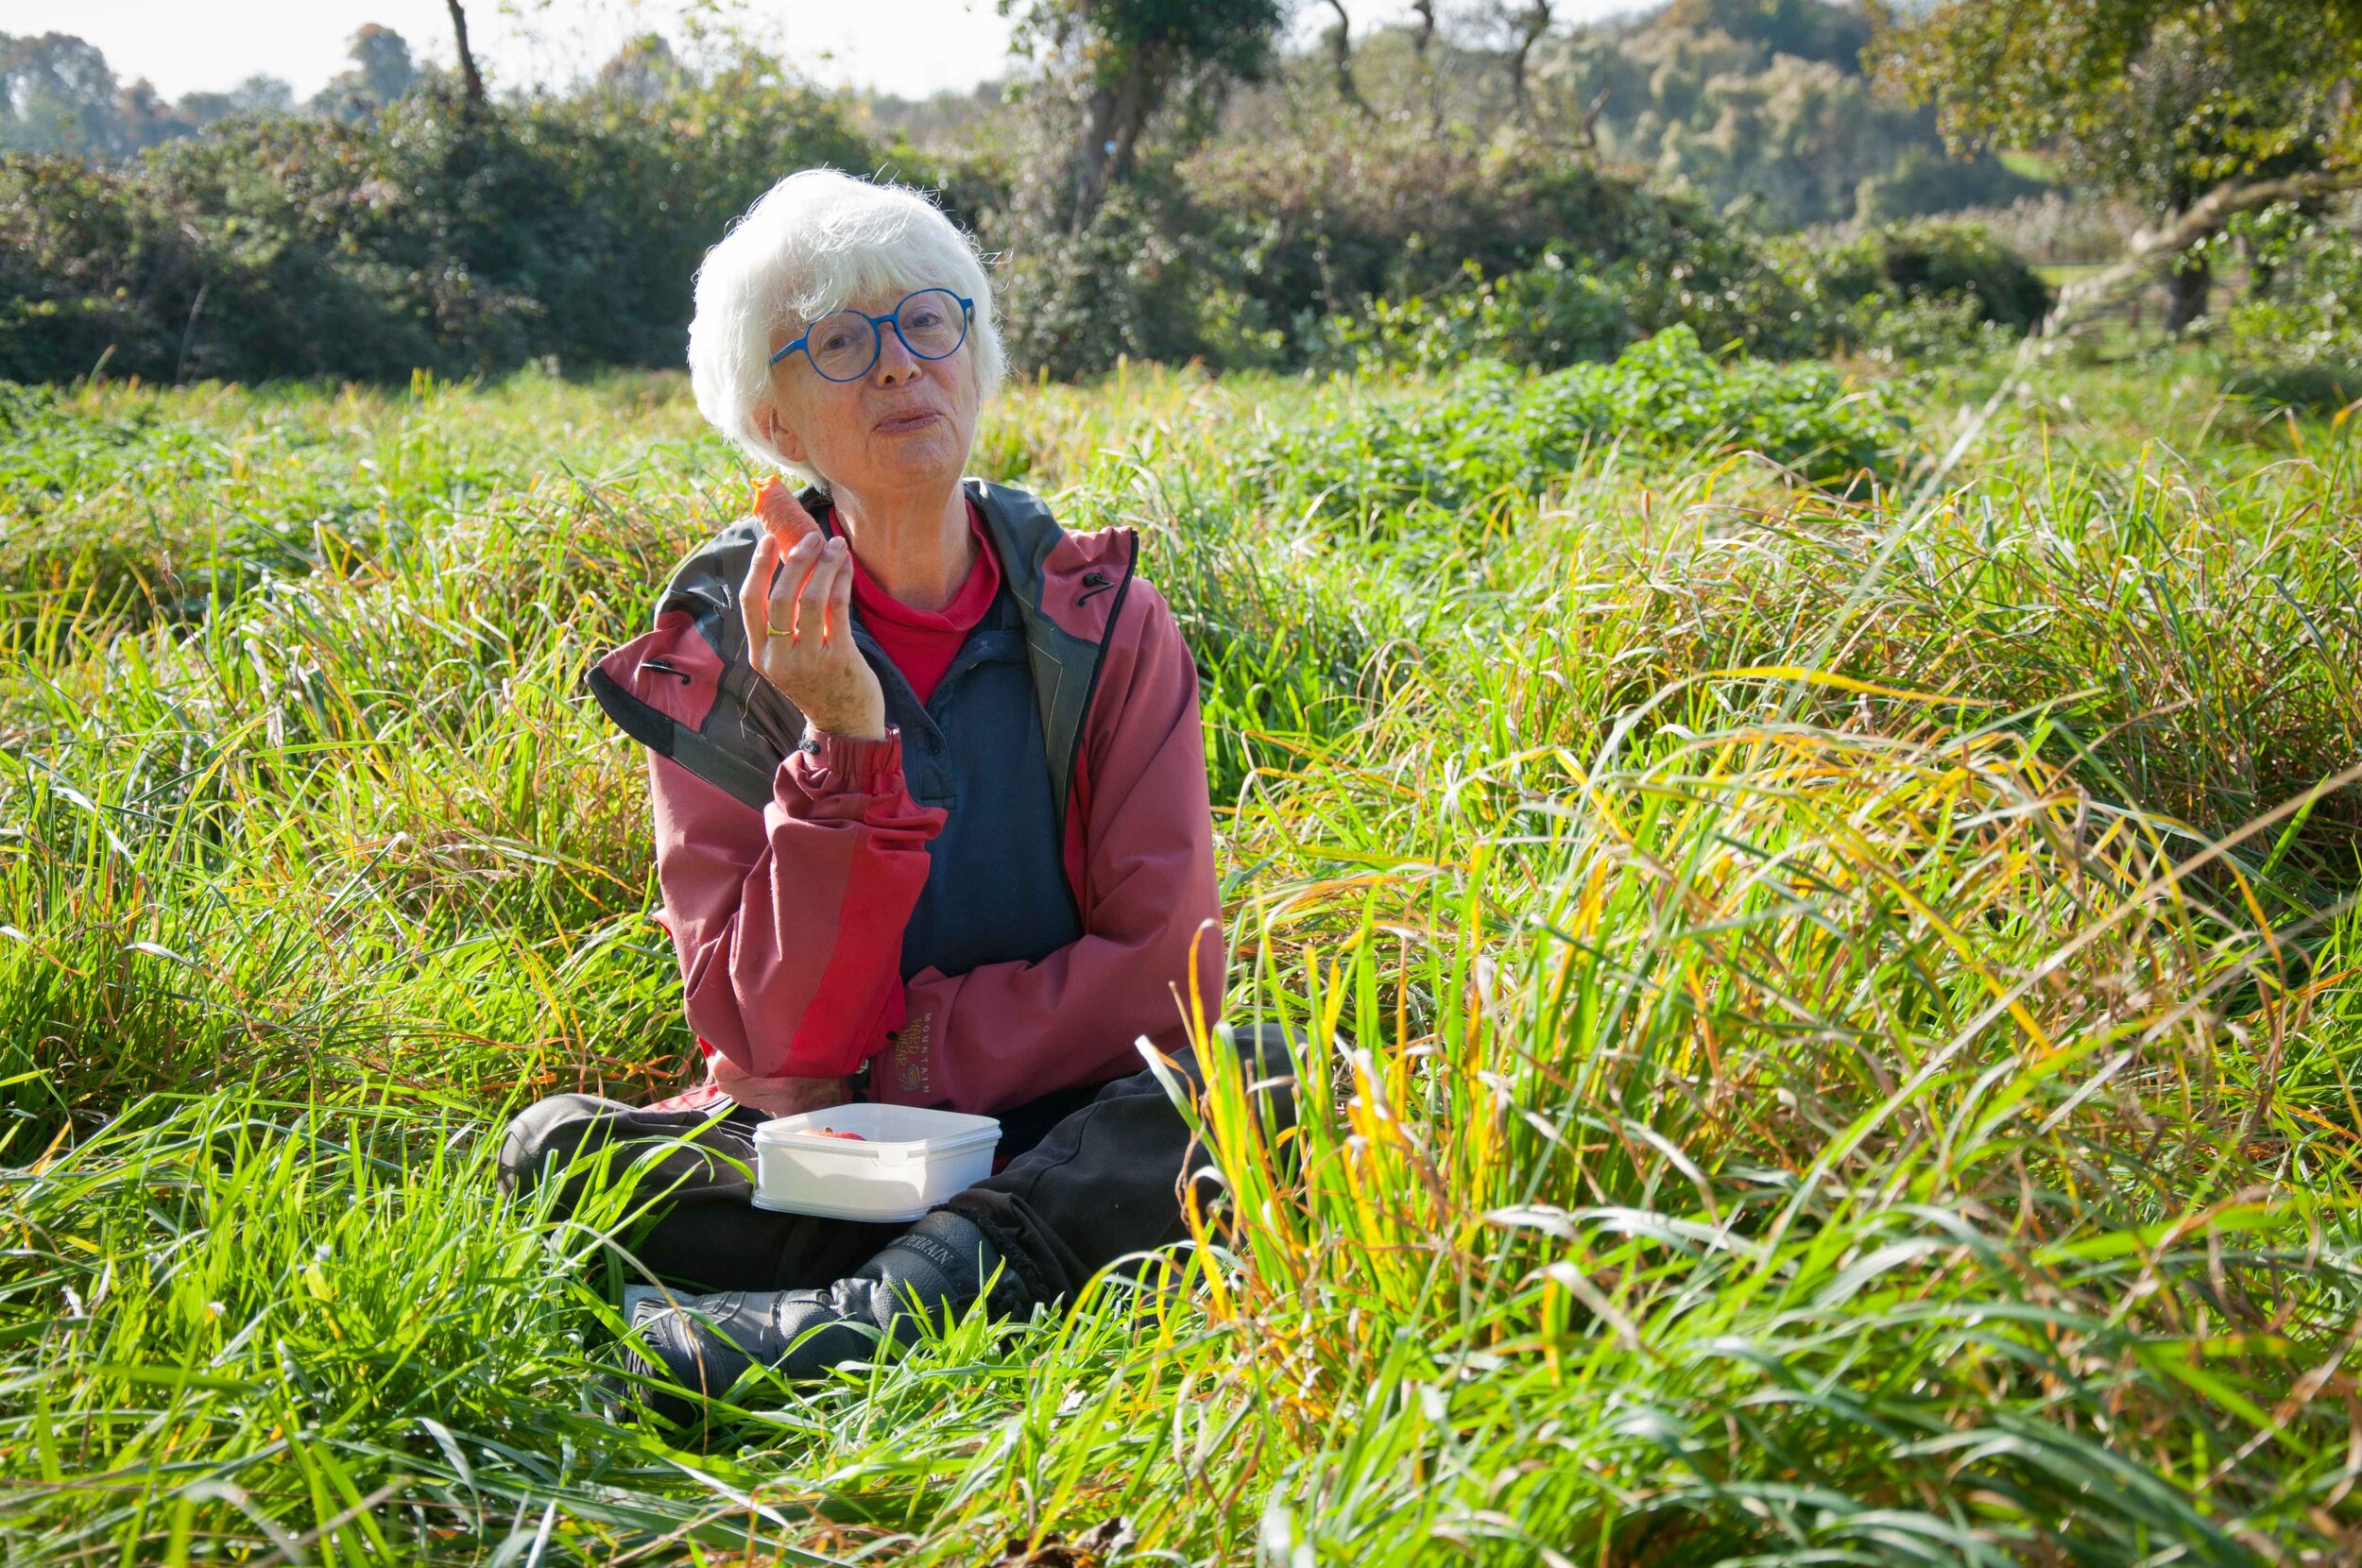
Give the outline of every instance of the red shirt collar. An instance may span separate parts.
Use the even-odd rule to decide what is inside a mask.
[[[876,633],[880,622],[915,631],[966,633],[981,622],[1001,588],[1001,571],[978,508],[972,499],[966,503],[970,529],[977,549],[976,559],[960,588],[940,611],[924,611],[903,604],[887,593],[854,555],[853,601],[864,622]],[[835,534],[833,512],[825,520],[829,533]]]

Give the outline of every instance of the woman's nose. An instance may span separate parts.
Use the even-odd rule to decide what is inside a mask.
[[[903,342],[899,332],[889,325],[881,328],[875,373],[884,384],[893,384],[918,373],[919,362]]]

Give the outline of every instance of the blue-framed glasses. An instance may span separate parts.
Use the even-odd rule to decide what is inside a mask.
[[[803,334],[769,357],[772,365],[801,349],[820,376],[836,383],[863,379],[874,366],[881,348],[881,328],[890,325],[906,349],[916,358],[933,360],[948,358],[963,345],[973,312],[972,301],[943,288],[930,288],[910,293],[887,315],[873,316],[851,308],[835,312],[813,322]]]

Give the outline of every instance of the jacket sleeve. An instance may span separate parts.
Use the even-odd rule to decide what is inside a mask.
[[[773,796],[760,814],[669,758],[649,754],[658,870],[665,914],[683,976],[687,1018],[704,1045],[745,1075],[841,1076],[853,1070],[901,1020],[900,946],[905,926],[928,873],[927,844],[942,826],[944,812],[914,802],[903,780],[899,735],[866,742],[815,733],[779,764]]]
[[[879,1099],[995,1113],[1053,1090],[1102,1082],[1139,1068],[1135,1040],[1143,1034],[1170,1053],[1186,1045],[1187,991],[1193,974],[1209,1022],[1220,1008],[1225,951],[1215,877],[1211,815],[1194,662],[1161,595],[1136,578],[1101,666],[1086,734],[1077,800],[1082,821],[1082,937],[1037,962],[996,963],[955,975],[921,969],[905,987],[906,1017],[871,1067],[870,1092]]]

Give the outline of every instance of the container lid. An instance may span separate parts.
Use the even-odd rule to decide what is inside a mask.
[[[993,1117],[899,1106],[875,1106],[859,1103],[770,1119],[759,1124],[754,1133],[756,1143],[827,1150],[841,1153],[866,1153],[897,1163],[914,1158],[956,1152],[998,1142],[1001,1125]],[[862,1134],[856,1138],[838,1137],[820,1131],[824,1126]]]
[[[1001,1134],[997,1126],[975,1132],[924,1139],[883,1138],[867,1136],[846,1137],[806,1130],[785,1130],[765,1135],[759,1133],[757,1141],[761,1143],[881,1158],[932,1157],[997,1143]]]

